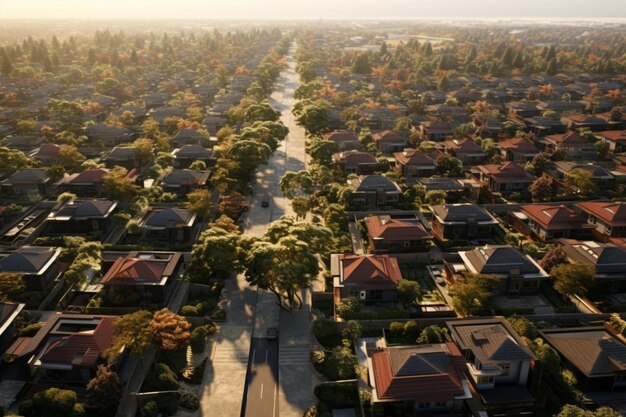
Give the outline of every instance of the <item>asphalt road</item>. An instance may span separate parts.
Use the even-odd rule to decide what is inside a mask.
[[[244,398],[242,417],[276,417],[279,415],[278,404],[278,341],[255,337],[252,338]]]

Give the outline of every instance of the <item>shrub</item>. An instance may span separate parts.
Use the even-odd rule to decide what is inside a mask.
[[[77,395],[75,391],[56,388],[51,388],[44,391],[37,392],[31,400],[22,401],[19,406],[19,413],[26,417],[39,417],[43,416],[50,417],[78,417],[84,415],[84,410],[80,404],[77,404]]]
[[[403,336],[405,327],[404,323],[400,322],[392,322],[389,327],[390,336],[391,336],[395,339],[401,339]]]
[[[176,390],[180,387],[175,373],[164,363],[157,363],[147,375],[143,385],[143,392],[156,391],[161,391]]]
[[[181,309],[180,311],[181,315],[188,316],[199,316],[198,308],[194,305],[184,305]]]
[[[315,335],[317,339],[322,345],[328,349],[330,349],[340,344],[341,342],[341,331],[338,324],[333,321],[325,319],[317,319],[313,324],[313,330]]]
[[[202,326],[194,329],[191,334],[191,338],[190,342],[191,348],[193,353],[201,353],[204,351],[206,344],[206,337],[208,336],[208,332],[204,326]]]
[[[190,393],[186,393],[181,396],[180,401],[180,406],[186,409],[193,411],[197,410],[199,407],[199,402],[198,398],[194,395]]]
[[[30,337],[34,336],[43,325],[45,323],[31,323],[21,328],[18,332],[18,336],[23,337]]]
[[[158,406],[156,402],[154,401],[148,401],[148,402],[144,404],[140,411],[140,417],[156,417],[158,413]]]
[[[174,415],[177,411],[179,407],[179,398],[178,394],[174,393],[168,393],[166,394],[161,394],[157,396],[155,400],[158,406],[160,412],[168,416]]]
[[[177,375],[187,366],[186,348],[182,348],[182,349],[170,351],[168,350],[163,350],[161,353],[160,360],[163,364],[167,365],[172,372]]]
[[[340,301],[336,306],[336,312],[340,317],[345,317],[353,313],[356,313],[360,311],[360,303],[356,298],[350,297],[349,298],[345,298]]]

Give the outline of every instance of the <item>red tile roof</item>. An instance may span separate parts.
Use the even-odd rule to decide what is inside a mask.
[[[335,161],[341,162],[348,166],[363,164],[379,164],[375,156],[367,152],[349,151],[334,154]]]
[[[618,142],[626,142],[626,130],[621,130],[623,131],[604,131],[596,133],[597,135],[602,137],[608,140]]]
[[[389,350],[374,353],[371,357],[372,363],[372,372],[376,387],[376,394],[380,400],[428,402],[453,401],[455,396],[460,395],[464,392],[461,380],[465,367],[465,360],[454,343],[450,342],[440,346],[439,352],[446,352],[447,362],[442,370],[432,369],[432,373],[424,372],[417,372],[412,375],[404,375],[394,374],[394,368]],[[421,351],[432,346],[417,346],[412,354],[419,357]]]
[[[59,364],[76,365],[86,367],[90,367],[95,366],[98,359],[110,345],[113,337],[113,325],[116,317],[102,317],[100,321],[94,330],[83,332],[77,332],[54,340],[47,348],[40,358],[43,363],[47,362]]]
[[[461,140],[447,140],[442,143],[444,148],[456,151],[471,152],[475,152],[479,153],[483,151],[474,141],[468,138]]]
[[[48,143],[46,143],[41,145],[39,149],[34,153],[33,158],[54,158],[59,157],[60,153],[60,149],[61,149],[59,145]]]
[[[84,170],[76,176],[68,182],[75,184],[80,183],[95,183],[102,182],[103,177],[108,174],[108,170],[101,168],[89,168]]]
[[[429,133],[436,133],[438,132],[443,133],[452,132],[451,125],[439,118],[434,118],[436,119],[431,119],[422,123],[423,127],[427,129]]]
[[[375,239],[381,239],[394,241],[411,240],[426,240],[431,239],[434,237],[427,233],[425,229],[419,224],[412,223],[391,219],[387,216],[370,216],[365,222],[369,235]]]
[[[361,255],[343,254],[341,258],[343,273],[343,282],[353,284],[360,288],[364,289],[391,290],[396,289],[402,277],[397,259],[386,255]]]
[[[376,141],[391,142],[404,142],[404,137],[403,139],[402,135],[397,132],[389,130],[384,130],[386,131],[378,132],[372,135],[374,140]]]
[[[546,136],[546,138],[557,144],[561,145],[574,146],[582,145],[589,146],[589,141],[581,136],[576,132],[567,132],[569,133],[550,135]]]
[[[524,138],[511,138],[500,141],[496,144],[503,149],[512,150],[530,153],[530,152],[539,153],[539,150],[530,142]]]
[[[422,165],[432,165],[435,163],[434,160],[424,153],[413,149],[406,149],[402,152],[397,152],[393,154],[397,162],[403,165],[413,165],[417,166]]]
[[[100,283],[107,284],[115,284],[122,283],[127,284],[144,282],[159,283],[163,277],[163,273],[166,267],[166,263],[147,259],[131,259],[119,257],[103,277]]]
[[[501,165],[491,164],[482,165],[479,167],[481,171],[487,173],[492,177],[496,179],[521,181],[522,180],[530,182],[532,181],[532,177],[520,166],[511,162],[506,162]]]
[[[539,224],[546,230],[579,229],[588,225],[585,217],[581,216],[565,206],[557,206],[534,204],[520,206],[521,210],[530,218]]]
[[[600,219],[613,227],[617,227],[626,226],[626,203],[622,202],[583,202],[576,205],[584,211]]]

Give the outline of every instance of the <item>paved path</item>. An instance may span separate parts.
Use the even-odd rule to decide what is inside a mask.
[[[251,345],[246,390],[244,397],[243,407],[245,411],[244,415],[258,417],[278,417],[278,345],[276,340],[269,340],[265,338],[261,338],[253,337]]]
[[[361,255],[365,253],[362,239],[360,231],[356,222],[349,222],[348,226],[352,240],[353,250],[355,254]]]

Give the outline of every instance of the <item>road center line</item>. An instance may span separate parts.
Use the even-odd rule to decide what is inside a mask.
[[[261,384],[261,390],[260,397],[262,400],[263,396],[263,392],[264,384]]]

